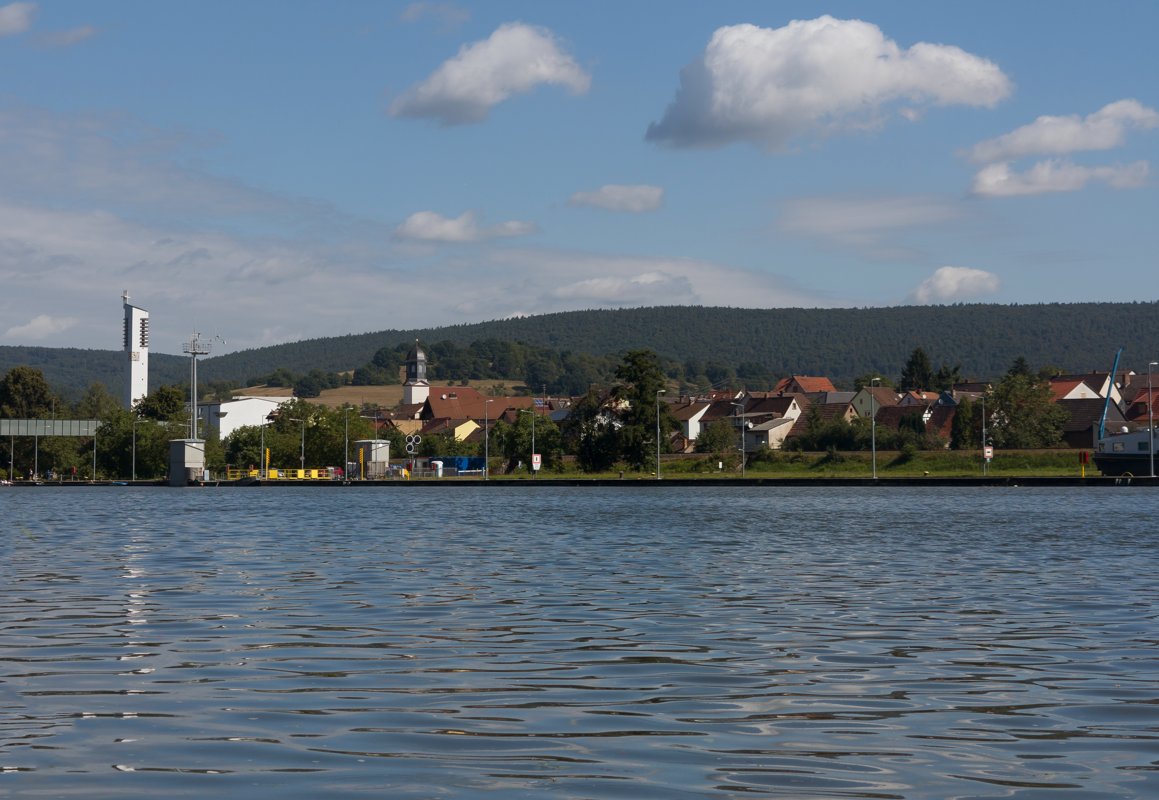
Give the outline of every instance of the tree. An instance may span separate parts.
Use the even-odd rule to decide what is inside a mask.
[[[160,387],[139,401],[135,407],[136,415],[158,421],[177,421],[188,418],[186,404],[188,395],[181,389],[172,385]]]
[[[967,397],[962,399],[955,410],[951,426],[951,433],[950,448],[957,450],[964,450],[976,448],[980,443],[980,407]]]
[[[722,418],[714,421],[704,428],[696,439],[695,450],[700,453],[710,453],[716,456],[718,460],[724,460],[726,456],[734,452],[739,452],[739,443],[736,429],[733,418]]]
[[[1053,401],[1049,382],[1031,373],[1024,359],[1020,357],[993,390],[992,404],[988,404],[992,422],[987,429],[996,447],[1012,449],[1056,447],[1061,443],[1062,427],[1067,419],[1067,411]]]
[[[121,402],[111,394],[102,383],[97,382],[90,385],[75,408],[76,417],[84,419],[106,419],[116,411],[121,410]]]
[[[565,420],[562,432],[565,450],[575,455],[578,466],[585,472],[603,472],[609,470],[616,462],[619,452],[618,430],[616,424],[605,411],[600,393],[592,388],[574,405]]]
[[[1018,356],[1007,371],[1007,376],[1025,376],[1029,377],[1031,374],[1031,369],[1026,359],[1022,356]]]
[[[0,416],[13,419],[31,419],[48,417],[59,404],[57,397],[51,390],[42,372],[35,368],[24,366],[17,366],[8,371],[0,381]]]
[[[666,404],[658,403],[658,392],[665,387],[666,377],[660,365],[658,356],[651,350],[641,349],[627,352],[614,372],[618,382],[612,394],[615,398],[627,404],[621,414],[622,426],[619,431],[621,452],[625,460],[639,471],[654,460],[656,447],[655,437],[656,417],[658,413],[662,440],[660,445],[663,450],[667,440],[665,433],[672,430],[674,426]]]
[[[944,392],[952,390],[954,386],[962,381],[961,370],[961,364],[950,367],[943,362],[934,377],[931,387],[934,391]]]
[[[930,360],[924,349],[919,346],[913,350],[905,366],[896,387],[901,391],[926,391],[932,388],[935,378]]]
[[[492,451],[502,454],[508,461],[506,472],[513,472],[521,462],[526,463],[526,468],[530,470],[530,457],[532,453],[532,414],[520,412],[512,423],[498,422],[491,433]],[[548,417],[536,413],[534,425],[534,450],[541,454],[544,469],[558,466],[562,450],[562,438],[558,426]]]

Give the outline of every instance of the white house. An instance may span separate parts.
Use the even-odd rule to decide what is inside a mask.
[[[243,396],[227,402],[208,404],[200,407],[199,411],[204,414],[208,422],[206,430],[215,429],[220,439],[224,439],[240,427],[247,426],[260,426],[268,422],[268,416],[278,408],[288,398]]]

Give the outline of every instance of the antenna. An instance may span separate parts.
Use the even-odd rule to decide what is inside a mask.
[[[200,332],[194,332],[188,342],[183,343],[182,348],[183,352],[189,354],[191,358],[191,400],[190,439],[197,439],[198,413],[197,390],[197,356],[210,354],[212,347],[212,342],[202,340]],[[224,345],[226,341],[218,335],[212,338],[219,341]]]

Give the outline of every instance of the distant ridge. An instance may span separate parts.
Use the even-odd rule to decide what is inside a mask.
[[[982,380],[1000,375],[1021,355],[1036,369],[1048,365],[1070,372],[1109,370],[1116,348],[1125,347],[1123,366],[1141,371],[1159,356],[1159,302],[1012,305],[982,304],[841,309],[753,309],[679,306],[565,312],[434,328],[395,330],[312,339],[201,359],[198,376],[205,381],[223,380],[240,384],[281,367],[300,374],[313,369],[343,372],[367,364],[378,349],[417,339],[427,343],[447,340],[462,344],[489,339],[520,342],[560,350],[604,355],[635,348],[650,348],[669,360],[717,363],[735,367],[747,362],[763,364],[775,374],[829,375],[839,385],[848,385],[856,376],[873,373],[896,379],[913,348],[922,346],[935,364],[962,365],[962,375]],[[0,373],[22,363],[41,368],[52,385],[75,393],[97,380],[116,392],[122,378],[121,352],[0,346]],[[187,381],[187,359],[152,353],[150,386]]]

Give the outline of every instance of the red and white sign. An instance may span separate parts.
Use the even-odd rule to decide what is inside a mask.
[[[533,471],[538,471],[541,467],[541,454],[537,453],[533,453],[531,457],[531,464]]]
[[[993,446],[985,446],[984,449],[984,457],[987,461],[992,460],[993,456]]]

